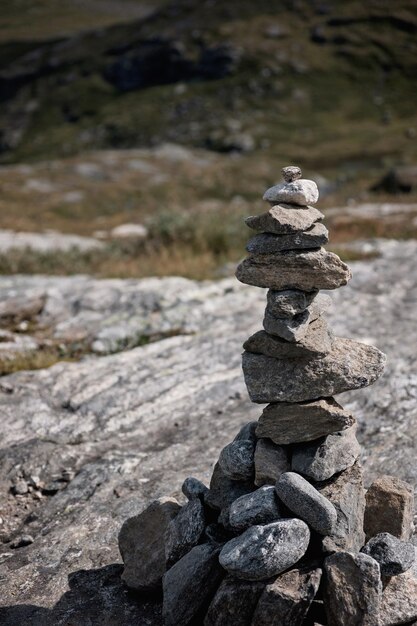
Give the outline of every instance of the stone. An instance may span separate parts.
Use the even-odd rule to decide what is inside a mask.
[[[255,485],[259,486],[268,485],[274,485],[281,474],[289,470],[290,465],[288,449],[282,446],[277,445],[268,439],[264,438],[258,440],[256,447],[254,460],[255,464]]]
[[[277,520],[281,517],[279,505],[274,486],[270,485],[266,485],[249,494],[244,495],[235,500],[230,506],[229,515],[229,524],[232,529],[236,531],[243,531],[252,526],[262,524],[267,524]]]
[[[366,493],[366,500],[365,519],[364,526],[367,540],[383,532],[388,532],[398,538],[407,540],[411,537],[413,530],[414,502],[414,495],[412,486],[398,478],[386,475],[383,475],[373,482]]]
[[[271,439],[275,444],[284,445],[315,440],[321,437],[350,428],[355,424],[355,420],[351,414],[338,404],[334,398],[330,397],[308,402],[294,403],[281,402],[268,405],[264,410],[258,422],[256,433],[258,437],[265,437]],[[256,452],[255,454],[255,472],[256,470]]]
[[[270,232],[264,232],[256,235],[250,239],[246,247],[247,251],[253,254],[272,254],[286,250],[309,249],[319,248],[327,244],[329,240],[327,228],[320,222],[316,222],[305,230],[287,234],[274,234]]]
[[[165,533],[165,552],[167,568],[173,565],[195,546],[199,543],[204,533],[205,527],[205,518],[204,507],[200,499],[195,499],[188,502],[170,522]]]
[[[377,562],[369,556],[361,553],[355,555],[348,552],[338,552],[326,558],[324,566],[327,577],[327,581],[324,590],[324,601],[328,622],[333,626],[346,626],[352,624],[359,626],[380,626],[382,590],[379,566]]]
[[[331,352],[321,359],[307,357],[296,359],[275,358],[249,352],[243,352],[243,371],[246,385],[252,402],[260,403],[283,402],[301,402],[330,396],[353,389],[359,389],[369,385],[376,381],[382,373],[386,362],[386,357],[377,348],[348,339],[335,338]]]
[[[279,498],[291,511],[302,519],[314,530],[321,535],[327,535],[333,532],[337,522],[337,513],[335,508],[331,502],[321,494],[309,483],[301,476],[293,472],[286,472],[280,476],[276,484],[275,488]]]
[[[415,550],[414,545],[410,542],[405,542],[400,540],[389,533],[380,533],[368,541],[361,551],[375,559],[379,563],[382,576],[396,576],[405,572],[412,567],[415,560]]]
[[[340,432],[330,434],[325,437],[307,444],[297,445],[293,451],[291,466],[292,470],[305,476],[315,481],[323,481],[329,479],[334,475],[352,466],[356,461],[360,454],[360,445],[356,437],[356,425]]]
[[[331,351],[333,344],[333,336],[327,325],[326,321],[321,317],[309,324],[306,334],[297,342],[289,342],[277,336],[270,335],[264,331],[259,331],[247,339],[243,346],[247,352],[259,353],[268,356],[279,358],[293,358],[310,357],[321,358]]]
[[[297,290],[284,290],[278,291],[272,290],[268,290],[267,295],[267,305],[271,314],[277,317],[290,317],[302,312],[311,304],[318,295],[317,291],[308,292]]]
[[[219,558],[220,564],[230,574],[239,579],[250,580],[265,580],[282,572],[297,563],[306,552],[310,538],[310,532],[307,525],[300,519],[282,519],[270,524],[252,526],[239,536],[231,540],[222,548]]]
[[[164,626],[186,626],[199,615],[204,613],[224,575],[218,560],[219,548],[209,544],[203,544],[195,547],[165,573],[163,580],[163,619]]]
[[[317,220],[323,219],[324,215],[314,207],[296,208],[290,205],[284,204],[277,204],[264,213],[258,215],[245,218],[245,222],[248,227],[257,231],[278,235],[288,235],[305,231],[312,227]]]
[[[111,238],[116,239],[127,239],[140,240],[145,239],[148,235],[148,229],[144,225],[137,223],[125,223],[120,225],[113,228],[110,232]]]
[[[250,581],[238,580],[230,576],[226,576],[220,585],[210,605],[204,621],[204,626],[251,626],[252,621],[252,617],[260,596],[265,587],[265,583],[258,581]]]
[[[210,484],[210,488],[208,492],[205,496],[205,503],[212,508],[220,510],[229,506],[237,498],[253,491],[255,487],[252,481],[240,481],[232,480],[225,475],[218,462],[214,468]]]
[[[323,249],[318,250],[306,251],[291,250],[273,254],[251,255],[242,261],[237,267],[236,276],[239,281],[254,286],[276,290],[283,290],[296,289],[310,292],[315,290],[328,289],[336,289],[347,284],[351,277],[351,272],[347,265],[341,261],[339,257],[333,253],[327,251]]]
[[[251,422],[247,423],[240,428],[233,441],[250,441],[256,444],[256,435],[255,433],[257,424],[256,420]]]
[[[413,566],[406,572],[397,576],[394,576],[384,581],[384,587],[382,595],[381,616],[381,626],[390,626],[402,624],[414,624],[417,619],[417,549],[415,546],[415,558]]]
[[[283,202],[303,206],[317,203],[319,195],[318,189],[316,184],[314,181],[305,179],[298,179],[291,182],[287,182],[275,185],[267,190],[263,195],[263,199],[270,202]]]
[[[319,493],[331,502],[337,511],[337,521],[332,533],[322,539],[323,552],[330,553],[337,551],[346,551],[359,552],[365,542],[365,536],[363,528],[365,505],[365,494],[363,482],[363,472],[358,460],[353,466],[328,480],[320,483],[314,483]]]
[[[301,169],[297,166],[287,166],[283,168],[282,168],[281,172],[284,180],[286,182],[292,182],[301,178],[302,174]]]
[[[122,579],[129,588],[139,591],[151,591],[159,588],[166,569],[165,545],[164,536],[171,520],[177,516],[181,508],[178,502],[172,498],[162,498],[155,501],[141,513],[126,520],[121,529],[118,538],[120,551],[124,564]]]
[[[212,523],[205,527],[205,536],[208,542],[214,545],[218,546],[222,546],[234,536],[229,531],[225,529],[223,525],[219,523]]]
[[[309,324],[316,319],[331,306],[331,297],[320,293],[313,301],[309,307],[302,312],[294,316],[287,318],[277,317],[271,313],[267,304],[263,323],[264,329],[268,334],[278,336],[290,342],[298,342],[308,333]]]
[[[232,442],[223,448],[219,457],[219,464],[224,474],[229,478],[233,480],[248,480],[252,478],[254,473],[254,461],[255,443],[250,440],[243,440],[239,439]]]
[[[188,499],[188,500],[192,500],[197,498],[204,499],[205,494],[209,491],[207,486],[199,480],[193,477],[187,477],[184,481],[181,488],[183,493]]]
[[[319,568],[307,568],[293,569],[281,575],[274,581],[267,584],[261,595],[254,614],[251,626],[298,626],[302,624],[318,591],[323,570]]]

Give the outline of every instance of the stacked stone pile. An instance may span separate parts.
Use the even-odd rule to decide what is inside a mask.
[[[322,316],[332,303],[330,297],[319,292],[344,286],[351,277],[350,269],[337,256],[321,247],[328,242],[328,233],[321,221],[324,215],[313,206],[319,198],[315,182],[301,179],[299,167],[288,167],[283,169],[284,183],[270,188],[263,197],[272,207],[263,214],[247,218],[247,225],[256,232],[247,245],[249,256],[239,265],[236,276],[240,281],[268,289],[263,327],[244,343],[243,372],[251,401],[266,405],[258,422],[247,423],[221,452],[212,474],[209,488],[195,478],[186,478],[182,488],[188,502],[182,506],[172,497],[156,501],[143,513],[126,521],[120,533],[119,544],[125,567],[123,577],[128,587],[143,592],[163,590],[163,618],[165,626],[294,626],[303,625],[354,626],[393,626],[417,621],[417,572],[416,549],[410,541],[413,530],[413,490],[407,483],[388,476],[380,477],[365,493],[354,417],[334,400],[333,395],[372,384],[383,372],[386,357],[374,347],[334,336]]]

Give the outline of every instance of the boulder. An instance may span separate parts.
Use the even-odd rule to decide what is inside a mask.
[[[281,474],[290,469],[289,454],[288,450],[284,447],[275,444],[268,439],[259,439],[256,446],[255,453],[255,483],[257,486],[268,485],[274,485]]]
[[[199,543],[204,533],[205,525],[205,518],[204,507],[200,499],[197,498],[190,501],[182,507],[177,516],[171,520],[165,534],[165,550],[167,569],[173,565],[195,546]]]
[[[382,532],[388,532],[400,539],[409,539],[413,531],[414,501],[414,493],[411,485],[395,477],[384,475],[373,482],[366,493],[366,505],[364,526],[367,540]]]
[[[249,240],[246,249],[249,253],[256,254],[273,254],[286,250],[309,249],[320,248],[328,243],[328,231],[322,222],[316,222],[311,226],[305,230],[293,233],[283,234],[275,234],[271,232],[264,232],[256,235]]]
[[[379,563],[382,576],[396,576],[405,572],[412,567],[415,560],[415,550],[414,545],[410,542],[405,542],[398,539],[389,533],[380,533],[368,541],[368,543],[362,548],[362,552],[369,555]]]
[[[226,576],[220,585],[210,605],[204,621],[204,626],[251,626],[252,622],[252,617],[260,596],[265,587],[265,583],[258,581],[247,581],[235,579],[231,576]]]
[[[247,217],[245,220],[246,225],[254,230],[280,235],[286,235],[305,231],[312,227],[314,223],[324,217],[322,213],[313,207],[297,208],[285,204],[272,206],[268,211],[259,215]]]
[[[245,531],[248,527],[260,524],[267,524],[277,520],[281,517],[279,505],[274,486],[266,485],[249,494],[241,496],[230,505],[228,521],[231,528],[236,531]]]
[[[319,194],[317,186],[314,181],[306,179],[300,179],[289,182],[285,182],[274,186],[268,189],[263,195],[263,199],[269,202],[283,202],[303,206],[311,204],[316,204],[318,200]]]

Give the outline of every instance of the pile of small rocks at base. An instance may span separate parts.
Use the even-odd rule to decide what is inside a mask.
[[[194,477],[187,478],[181,488],[188,501],[183,506],[170,496],[153,502],[144,512],[126,521],[120,531],[119,545],[124,564],[123,580],[130,589],[146,594],[163,591],[163,619],[165,626],[392,626],[417,623],[417,549],[412,543],[414,506],[412,486],[394,477],[380,476],[365,493],[355,418],[334,400],[335,394],[372,384],[383,372],[386,357],[374,347],[348,339],[334,337],[323,316],[331,304],[330,296],[318,292],[342,287],[351,277],[351,271],[338,257],[321,247],[328,242],[328,231],[322,223],[323,214],[312,206],[319,200],[316,183],[301,178],[299,167],[283,168],[284,183],[270,188],[263,197],[273,206],[264,214],[246,218],[247,225],[258,232],[248,243],[249,256],[239,265],[236,275],[239,281],[269,289],[263,327],[244,343],[243,372],[251,401],[266,405],[258,421],[244,425],[231,443],[221,451],[208,487]]]

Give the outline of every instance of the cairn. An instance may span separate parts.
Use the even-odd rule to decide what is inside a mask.
[[[417,621],[417,575],[416,550],[410,540],[413,529],[413,489],[399,479],[382,475],[365,493],[355,418],[334,400],[333,395],[373,384],[383,372],[386,357],[375,347],[334,336],[323,317],[332,299],[319,291],[336,289],[348,283],[352,273],[339,257],[321,247],[328,242],[328,232],[316,207],[318,192],[315,182],[302,179],[299,167],[283,168],[284,183],[268,189],[263,197],[272,206],[266,213],[246,218],[246,224],[256,232],[247,245],[249,256],[239,265],[236,275],[241,282],[268,289],[263,327],[244,343],[243,372],[251,401],[266,405],[258,421],[244,425],[233,441],[222,450],[214,469],[209,488],[193,477],[185,479],[182,489],[188,501],[182,508],[174,498],[159,499],[139,515],[126,521],[120,532],[119,545],[125,566],[123,578],[127,586],[141,592],[163,590],[163,618],[165,626],[296,626],[307,625],[350,626],[391,626]]]

